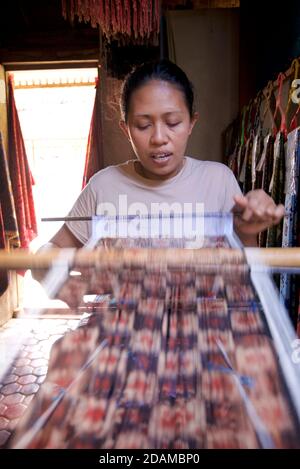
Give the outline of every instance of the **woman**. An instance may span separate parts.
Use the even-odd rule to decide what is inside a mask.
[[[115,214],[124,212],[124,204],[131,209],[138,204],[144,204],[149,214],[154,204],[190,204],[203,203],[205,212],[233,211],[235,231],[245,246],[255,246],[258,233],[279,222],[285,213],[282,205],[276,206],[273,200],[262,190],[254,190],[243,196],[232,172],[223,164],[197,160],[184,156],[187,143],[198,117],[193,107],[194,96],[192,86],[184,72],[176,65],[169,61],[163,60],[139,66],[127,77],[122,88],[121,103],[122,118],[120,126],[131,144],[137,158],[117,166],[112,166],[100,171],[92,177],[89,183],[80,195],[69,215],[79,217],[104,214],[109,206]],[[84,221],[68,221],[50,241],[57,247],[80,247],[86,243],[91,235],[91,223]]]

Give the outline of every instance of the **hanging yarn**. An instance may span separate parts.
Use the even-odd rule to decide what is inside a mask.
[[[76,16],[80,22],[90,22],[92,27],[99,25],[103,34],[107,40],[120,40],[130,42],[140,42],[144,40],[155,42],[158,36],[160,21],[160,0],[154,0],[77,0],[62,0],[62,13],[64,18],[69,20],[73,23]]]

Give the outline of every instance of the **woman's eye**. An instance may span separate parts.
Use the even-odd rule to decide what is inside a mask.
[[[168,123],[166,124],[170,127],[175,127],[181,123],[179,122],[175,122],[177,123]]]
[[[141,125],[136,125],[137,129],[139,130],[143,130],[147,129],[150,125],[151,124],[145,124]]]

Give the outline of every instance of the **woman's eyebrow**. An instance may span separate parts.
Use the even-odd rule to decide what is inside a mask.
[[[182,114],[182,111],[176,110],[172,110],[174,111],[169,111],[165,113],[164,114],[164,115],[177,114]]]
[[[137,117],[146,118],[150,119],[152,117],[148,114],[134,114],[135,119]]]
[[[168,111],[162,114],[163,116],[167,116],[175,114],[182,114],[182,111],[172,110],[174,111]],[[135,119],[137,117],[146,118],[150,119],[152,116],[149,114],[136,114],[134,115]]]

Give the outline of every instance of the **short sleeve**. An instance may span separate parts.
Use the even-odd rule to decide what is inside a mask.
[[[96,195],[90,182],[87,185],[80,194],[74,205],[68,215],[70,217],[85,217],[94,216],[96,213]],[[90,238],[92,233],[92,221],[67,221],[66,225],[73,234],[82,244],[86,244]]]
[[[233,207],[235,203],[233,197],[236,195],[241,195],[242,193],[239,185],[233,173],[230,169],[226,167],[226,175],[225,180],[226,182],[224,187],[225,191],[224,200],[223,211],[226,212],[230,212]]]

